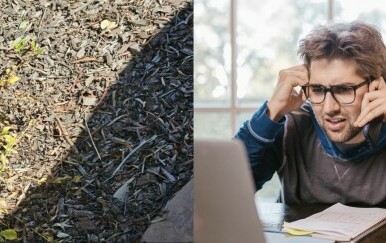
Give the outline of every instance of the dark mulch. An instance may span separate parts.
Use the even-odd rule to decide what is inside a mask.
[[[16,73],[21,79],[11,86],[0,88],[1,101],[0,106],[1,119],[0,128],[9,125],[18,139],[15,150],[0,177],[0,195],[1,229],[16,229],[19,241],[30,242],[58,241],[67,242],[125,242],[138,241],[151,221],[161,214],[165,203],[193,176],[193,3],[186,0],[102,1],[93,0],[83,1],[22,1],[0,0],[2,11],[0,18],[0,73],[13,66],[22,63],[25,56],[15,52],[10,43],[18,38],[35,39],[44,49],[43,54],[27,60]],[[110,25],[102,30],[101,22],[108,19]]]

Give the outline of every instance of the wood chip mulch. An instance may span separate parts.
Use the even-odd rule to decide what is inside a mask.
[[[19,39],[34,40],[44,49],[43,53],[25,63],[16,73],[21,79],[12,85],[0,88],[0,127],[11,126],[11,131],[18,139],[15,150],[0,176],[0,230],[15,229],[21,242],[138,242],[151,221],[162,220],[162,209],[175,193],[193,177],[193,2],[186,0],[142,0],[24,1],[0,0],[0,73],[22,62],[23,54],[12,49],[11,42]]]

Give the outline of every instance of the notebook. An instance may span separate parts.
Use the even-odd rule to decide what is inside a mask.
[[[281,233],[263,232],[263,228],[258,216],[254,199],[254,187],[245,150],[242,143],[237,141],[221,141],[195,140],[194,145],[194,242],[205,243],[219,242],[224,243],[243,242],[266,243],[278,243],[282,242],[289,243],[325,243],[334,241],[313,238],[309,236],[301,237],[290,237],[286,234]]]
[[[351,207],[338,203],[320,212],[306,218],[289,223],[284,223],[284,229],[290,233],[301,234],[310,234],[315,237],[335,240],[338,241],[343,241],[356,242],[380,227],[386,223],[386,209],[380,208],[365,208]]]

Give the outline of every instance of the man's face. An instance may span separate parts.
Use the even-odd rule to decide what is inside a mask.
[[[364,85],[356,90],[356,96],[354,102],[350,104],[339,104],[332,96],[330,92],[327,92],[324,102],[320,104],[313,104],[312,106],[318,122],[327,135],[333,142],[357,143],[365,139],[361,132],[362,128],[358,128],[353,125],[361,111],[361,103],[364,95],[368,90],[368,85]],[[364,78],[356,74],[356,63],[357,62],[337,59],[332,60],[322,59],[318,60],[312,61],[310,67],[310,84],[319,84],[328,88],[333,85],[355,85],[364,81]]]

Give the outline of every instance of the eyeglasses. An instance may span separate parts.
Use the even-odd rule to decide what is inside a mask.
[[[332,86],[328,88],[322,85],[314,84],[310,84],[301,86],[304,92],[307,99],[313,104],[321,104],[325,99],[327,92],[330,92],[332,96],[338,103],[343,104],[352,104],[355,100],[356,94],[356,90],[362,86],[369,84],[372,80],[367,78],[366,80],[356,85],[349,86],[347,85],[338,85]]]

